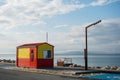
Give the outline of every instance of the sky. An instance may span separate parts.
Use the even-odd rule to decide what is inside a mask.
[[[48,32],[48,42],[53,45],[55,46],[55,53],[69,52],[72,51],[79,51],[83,52],[85,47],[85,28],[86,26],[99,20],[103,20],[100,23],[89,28],[88,29],[88,50],[89,52],[104,53],[120,53],[120,4],[120,0],[0,0],[0,54],[15,54],[16,52],[16,47],[23,44],[30,43],[46,42],[46,32]]]

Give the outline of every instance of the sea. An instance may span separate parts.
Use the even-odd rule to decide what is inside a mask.
[[[106,66],[116,66],[120,67],[120,54],[114,54],[116,53],[112,54],[102,54],[98,53],[100,54],[89,54],[88,57],[88,66],[94,67],[95,66],[103,67]],[[85,62],[84,58],[84,54],[78,53],[56,53],[54,56],[54,65],[57,65],[57,61],[60,59],[65,58],[70,58],[71,59],[73,64],[75,64],[79,65],[84,66]],[[5,59],[16,60],[16,54],[0,54],[0,59]]]

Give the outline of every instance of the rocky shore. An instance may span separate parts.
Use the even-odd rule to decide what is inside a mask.
[[[7,59],[9,60],[5,59],[0,59],[0,62],[3,63],[15,63],[17,61],[9,59]]]
[[[88,72],[100,71],[112,71],[119,72],[120,74],[120,67],[114,66],[110,66],[100,67],[96,66],[98,67],[94,66],[96,67],[88,67],[90,68],[86,71],[85,69],[84,71],[84,66],[78,65],[71,65],[67,67],[60,66],[56,66],[53,68],[47,68],[43,69],[45,68],[41,69],[30,68],[20,67],[16,67],[15,62],[14,60],[0,60],[0,68],[7,69],[15,71],[29,72],[34,73],[52,75],[64,76],[77,77],[83,77],[87,75],[91,75],[92,74],[93,76],[93,73],[89,74],[89,73],[88,74],[84,74],[84,72]],[[10,66],[13,68],[2,68],[4,67],[8,67],[6,66]]]
[[[95,66],[93,67],[89,67],[89,69],[103,70],[117,71],[120,71],[120,65],[119,67],[117,66],[105,66],[103,67]],[[0,64],[15,64],[17,62],[15,60],[7,59],[9,60],[5,59],[0,59]],[[73,65],[66,66],[69,68],[77,68],[84,69],[84,66],[75,64]],[[59,67],[63,67],[65,66],[61,66]],[[57,65],[56,67],[58,67]]]
[[[91,67],[90,66],[87,68],[91,69],[102,70],[104,70],[117,71],[120,71],[120,66],[107,66],[109,65],[102,67],[97,66]],[[71,67],[78,68],[76,67],[84,69],[85,67],[81,65],[73,64],[75,65],[70,65],[67,67]]]
[[[115,72],[119,72],[120,74],[120,70],[118,70],[120,67],[117,67],[119,68],[115,70],[114,68],[114,71],[112,66],[111,69],[106,69],[106,66],[104,70],[104,66],[102,70],[102,68],[97,69],[99,68],[94,69],[96,68],[89,68],[87,71],[83,69],[85,68],[81,67],[83,68],[79,67],[55,67],[51,69],[47,68],[48,69],[40,69],[28,68],[18,67],[20,68],[11,69],[14,70],[28,72],[30,72],[42,74],[56,75],[60,76],[64,76],[79,77],[83,77],[89,75],[93,75],[98,74],[93,72],[99,71],[97,72],[102,71],[106,71]]]

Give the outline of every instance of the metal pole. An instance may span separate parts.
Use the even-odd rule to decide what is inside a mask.
[[[85,70],[88,70],[88,48],[87,35],[87,28],[88,28],[101,22],[101,20],[98,21],[89,25],[85,27],[85,47],[87,48],[84,49],[84,53],[85,65]]]
[[[46,32],[46,42],[48,42],[48,32]]]
[[[87,40],[87,28],[85,28],[85,39],[86,45],[85,43],[86,48],[84,50],[85,56],[84,54],[85,58],[84,56],[85,60],[85,70],[88,70],[88,58],[87,57],[88,53]]]

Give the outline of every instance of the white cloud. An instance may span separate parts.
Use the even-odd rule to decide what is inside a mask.
[[[5,54],[3,53],[8,54],[6,53],[10,54],[8,53],[14,54],[15,52],[15,46],[17,46],[16,40],[10,35],[8,34],[0,33],[0,46],[1,44],[0,49],[0,54]]]
[[[65,24],[61,25],[58,25],[53,28],[65,28],[69,26]]]
[[[92,2],[91,5],[94,6],[98,6],[99,5],[100,6],[105,4],[107,0],[99,0],[95,2]]]
[[[83,8],[84,6],[83,4],[79,5],[69,4],[64,4],[62,0],[50,0],[52,1],[46,0],[26,0],[28,1],[22,0],[5,0],[4,2],[5,4],[1,6],[0,7],[0,24],[2,28],[7,29],[18,26],[22,25],[35,24],[47,24],[42,19],[43,16],[50,16],[58,14],[64,14],[77,9]]]
[[[4,48],[8,49],[7,48],[13,49],[20,44],[24,43],[37,42],[45,41],[45,35],[44,37],[46,30],[45,32],[43,31],[39,33],[35,32],[21,32],[23,33],[8,32],[9,30],[6,32],[5,33],[6,29],[10,29],[14,27],[17,27],[27,25],[31,25],[46,24],[46,23],[43,19],[43,17],[47,17],[52,16],[59,14],[66,14],[72,11],[73,11],[87,7],[88,7],[89,4],[82,4],[78,1],[80,0],[75,0],[78,2],[71,2],[71,4],[66,4],[62,1],[64,0],[4,0],[0,6],[0,32],[0,43],[2,47],[0,49]],[[53,44],[55,44],[57,50],[65,50],[69,51],[78,50],[83,50],[84,48],[84,27],[85,25],[80,26],[80,25],[76,26],[72,26],[70,31],[64,32],[55,32],[51,33],[53,34],[50,40]],[[119,39],[116,37],[119,37],[114,35],[117,34],[116,28],[119,30],[119,28],[118,28],[120,24],[119,23],[120,19],[115,19],[113,20],[104,20],[100,26],[106,27],[104,28],[99,28],[99,31],[95,32],[95,30],[90,30],[89,35],[90,39],[90,43],[91,41],[93,47],[91,48],[95,48],[96,44],[98,44],[102,46],[102,47],[105,46],[100,44],[103,39],[108,39],[113,42],[112,43],[112,44],[108,41],[107,45],[109,44],[110,46],[107,46],[109,47],[111,46],[111,48],[113,47],[112,45],[117,45],[119,48],[119,45],[115,43],[120,43]],[[113,2],[118,1],[120,0],[97,0],[99,1],[92,2],[90,6],[99,6],[112,3]],[[64,24],[62,25],[55,26],[55,28],[64,28],[69,26]],[[108,32],[104,37],[100,34],[104,34],[108,31],[110,36],[111,35],[112,37],[109,36],[108,35]],[[111,27],[116,26],[115,30]],[[104,32],[102,33],[101,32],[102,30]],[[92,28],[90,29],[95,29],[93,28]],[[95,34],[96,32],[96,36]],[[114,41],[112,40],[114,39]],[[119,50],[116,51],[119,51],[120,49]],[[39,34],[41,35],[38,35]],[[67,47],[64,47],[65,46]]]
[[[15,54],[16,52],[16,47],[22,44],[29,43],[46,42],[45,41],[45,34],[46,32],[45,31],[33,32],[32,31],[26,32],[14,32],[11,31],[7,32],[0,32],[0,46],[1,44],[0,49],[0,54]]]
[[[35,1],[31,0],[27,1],[21,0],[13,0],[9,1],[11,0],[6,0],[6,4],[5,5],[0,7],[1,11],[0,9],[0,15],[3,17],[0,17],[0,21],[4,21],[8,21],[7,22],[3,24],[2,22],[0,22],[0,23],[2,26],[2,27],[6,29],[14,27],[21,25],[34,24],[42,24],[40,23],[44,24],[45,22],[40,19],[38,13],[40,13],[36,11],[35,13],[35,11],[37,7],[36,5],[35,7],[35,3],[38,4],[37,2],[41,3],[41,4],[44,2],[37,0],[33,0]]]
[[[81,1],[77,0],[76,1],[72,0],[74,1],[69,1],[70,4],[66,4],[65,5],[64,0],[3,0],[5,1],[0,1],[1,5],[0,6],[0,26],[1,24],[0,28],[7,29],[9,29],[15,27],[26,25],[31,25],[46,24],[46,22],[41,18],[48,16],[52,16],[58,14],[65,14],[70,12],[73,11],[83,8],[88,7],[89,4],[83,4],[79,2]],[[110,3],[117,1],[119,0],[99,0],[91,3],[89,3],[93,6],[97,6]]]
[[[74,37],[72,38],[79,37],[81,36],[82,38],[84,36],[85,28],[84,30],[84,25],[80,26],[73,26],[71,29],[69,36]]]
[[[103,20],[101,23],[90,28],[89,27],[88,34],[88,43],[89,51],[93,51],[110,52],[120,52],[120,38],[118,34],[120,34],[120,22],[119,24],[120,19],[118,18],[119,19]],[[84,29],[86,25],[86,23],[84,27],[84,25],[72,26],[70,30],[71,31],[63,32],[54,32],[49,34],[49,42],[55,46],[55,51],[83,51],[83,50],[85,47],[85,33]],[[4,32],[0,33],[0,43],[2,47],[0,49],[2,50],[3,48],[7,50],[7,49],[14,50],[15,50],[15,47],[24,43],[40,42],[44,42],[45,40],[45,35],[46,31],[32,32],[33,31],[25,32],[15,32],[17,33],[10,31],[12,32]],[[38,35],[39,34],[41,35]]]
[[[120,52],[120,46],[119,44],[120,38],[118,34],[120,34],[120,19],[118,18],[119,19],[114,19],[104,20],[100,23],[92,27],[88,28],[88,40],[89,50],[92,51],[111,52],[111,50],[115,52]],[[84,39],[83,43],[84,41],[85,43],[85,34],[84,29],[81,29],[80,26],[78,28],[74,27],[72,28],[74,28],[71,34],[73,35],[70,37],[76,38],[80,38]],[[80,35],[81,34],[83,35]]]
[[[88,43],[89,51],[96,52],[106,52],[113,53],[111,52],[115,53],[120,52],[120,38],[118,34],[120,34],[120,20],[119,18],[117,19],[112,19],[106,20],[102,20],[102,22],[94,26],[89,28],[88,31]],[[81,26],[77,25],[79,26],[72,26],[70,31],[68,32],[64,32],[63,34],[63,32],[52,35],[54,39],[55,40],[51,40],[52,42],[50,43],[52,43],[56,46],[56,50],[59,51],[63,51],[61,50],[67,51],[71,50],[72,51],[76,50],[77,51],[83,51],[85,47],[85,26],[89,24],[88,23],[86,24]],[[91,21],[90,25],[92,23]]]
[[[98,1],[94,1],[89,5],[96,6],[100,6],[112,3],[118,1],[120,1],[120,0],[96,0]]]

